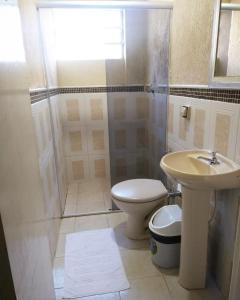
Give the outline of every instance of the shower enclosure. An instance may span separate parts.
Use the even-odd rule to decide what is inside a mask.
[[[47,80],[48,98],[45,109],[49,109],[49,129],[52,133],[53,141],[53,172],[57,178],[57,189],[62,199],[62,212],[64,216],[100,213],[117,209],[112,204],[110,194],[111,186],[121,181],[133,178],[153,178],[165,181],[164,174],[160,171],[159,163],[166,150],[167,103],[168,91],[168,66],[169,34],[171,15],[170,7],[134,5],[130,3],[108,4],[99,2],[92,5],[88,2],[64,4],[54,1],[50,4],[46,2],[38,5],[39,20],[41,28],[45,70]]]
[[[122,78],[117,82],[113,80],[114,76],[112,69],[114,62],[107,60],[107,85],[111,86],[114,84],[122,85],[119,92],[111,92],[107,94],[108,100],[108,120],[110,155],[110,175],[112,185],[123,180],[137,178],[151,178],[164,180],[164,176],[161,172],[159,166],[160,159],[166,152],[167,97],[168,85],[168,60],[169,38],[170,10],[159,10],[153,9],[143,10],[129,9],[125,11],[125,30],[126,54],[124,58],[124,70],[121,70]]]

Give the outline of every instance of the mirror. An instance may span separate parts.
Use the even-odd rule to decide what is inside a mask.
[[[240,0],[216,0],[215,13],[213,28],[212,53],[211,71],[210,77],[210,83],[227,83],[229,84],[240,83],[240,15]]]

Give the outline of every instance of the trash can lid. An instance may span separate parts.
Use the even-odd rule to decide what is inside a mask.
[[[181,208],[177,205],[166,205],[168,206],[164,206],[155,212],[151,218],[150,222],[149,223],[149,230],[158,235],[167,236],[180,236],[181,234],[181,228],[182,212]]]
[[[160,180],[146,179],[133,179],[129,180],[123,181],[117,184],[112,187],[111,192],[112,196],[117,199],[128,202],[146,202],[155,200],[166,196],[167,195],[167,191],[166,189]]]

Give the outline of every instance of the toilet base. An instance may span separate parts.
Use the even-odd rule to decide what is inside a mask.
[[[132,214],[130,215],[128,215],[128,219],[127,221],[125,234],[129,239],[138,240],[148,239],[149,238],[148,229],[148,225],[147,225],[145,220],[145,216],[141,216]]]

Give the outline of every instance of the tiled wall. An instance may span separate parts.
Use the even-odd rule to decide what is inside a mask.
[[[97,178],[109,178],[109,155],[107,103],[107,97],[106,93],[78,93],[66,94],[61,94],[61,114],[63,130],[63,138],[65,161],[66,165],[68,182],[85,180]]]
[[[61,121],[57,118],[53,120],[57,158],[59,162],[58,171],[60,186],[64,179],[64,172],[61,159],[62,156],[61,139],[64,150],[64,156],[67,178],[68,182],[85,180],[97,178],[109,178],[111,174],[112,184],[130,178],[144,177],[159,178],[163,177],[158,166],[161,156],[165,153],[166,145],[165,135],[166,119],[166,103],[167,95],[164,93],[157,93],[153,94],[143,91],[143,86],[129,86],[127,87],[90,88],[66,88],[58,90],[61,94],[51,97],[52,114],[56,110],[55,106],[59,103],[61,108]],[[32,93],[33,101],[39,101],[38,96]],[[109,171],[110,165],[111,158],[111,172]],[[106,89],[106,93],[101,91]],[[110,154],[109,151],[109,142],[110,144]],[[39,97],[43,94],[40,92]]]
[[[170,95],[169,100],[168,127],[168,143],[170,149],[178,149],[205,148],[214,150],[228,157],[237,161],[237,149],[236,145],[240,114],[240,105],[238,104],[207,100],[203,100],[195,98]],[[185,119],[180,117],[180,110],[182,105],[189,105],[191,108],[191,115],[190,120]]]
[[[170,151],[197,148],[202,148],[215,150],[240,163],[240,105],[235,103],[230,103],[217,101],[213,101],[205,99],[171,95],[169,98],[168,113],[168,147]],[[226,300],[228,297],[231,275],[237,216],[240,197],[240,190],[232,190],[228,191],[221,191],[217,192],[217,196],[215,216],[209,227],[209,266],[210,270],[215,277],[218,285]],[[191,115],[190,120],[184,119],[180,117],[180,109],[182,105],[189,105],[191,108]]]
[[[148,126],[149,126],[150,139],[149,148],[149,160],[150,172],[151,178],[157,179],[161,179],[165,184],[165,175],[161,168],[159,167],[159,163],[163,155],[165,155],[167,147],[166,139],[167,109],[167,100],[168,96],[167,93],[161,92],[160,93],[148,94],[150,99],[150,117]]]
[[[109,132],[110,144],[111,178],[112,184],[128,179],[135,178],[150,178],[163,179],[164,177],[159,167],[159,163],[161,156],[166,152],[166,99],[167,95],[158,93],[154,94],[143,92],[135,92],[127,93],[108,93]]]
[[[35,132],[38,148],[38,154],[40,174],[44,199],[44,211],[48,221],[47,226],[48,237],[52,256],[53,259],[55,253],[57,240],[60,221],[60,217],[64,208],[66,193],[66,187],[64,165],[62,162],[62,156],[61,152],[62,146],[61,128],[59,120],[59,116],[57,99],[53,97],[51,100],[51,109],[48,103],[48,99],[43,100],[32,105],[32,112],[35,128]],[[57,149],[56,156],[57,160],[55,160],[55,148],[54,143],[56,142]],[[51,125],[51,119],[52,118],[53,122]],[[54,125],[54,132],[52,126],[52,125]]]
[[[54,140],[54,145],[56,165],[56,171],[57,171],[59,195],[61,211],[63,213],[65,205],[67,190],[67,184],[66,169],[64,156],[63,137],[63,132],[61,116],[60,107],[59,95],[49,96],[50,101],[50,105],[52,120],[52,128]]]
[[[108,93],[109,132],[111,168],[111,178],[112,184],[127,179],[141,177],[149,177],[149,133],[148,126],[150,115],[150,104],[148,94],[144,92],[130,92],[120,93],[114,92],[116,93]]]

